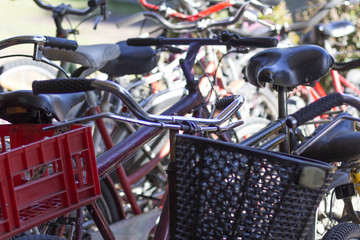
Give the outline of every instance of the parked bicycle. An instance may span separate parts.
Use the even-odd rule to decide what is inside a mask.
[[[174,226],[175,228],[170,227],[170,235],[175,236],[181,239],[186,239],[190,236],[196,236],[203,239],[221,237],[230,238],[235,236],[242,237],[262,236],[264,238],[282,237],[286,236],[292,239],[296,239],[305,235],[315,211],[317,204],[326,190],[332,174],[327,175],[327,171],[332,172],[330,165],[323,163],[298,158],[290,160],[291,156],[267,152],[261,152],[261,150],[254,150],[224,143],[207,141],[200,138],[196,138],[192,140],[185,136],[177,138],[178,144],[182,147],[176,152],[178,161],[180,160],[180,164],[174,169],[179,175],[175,179],[181,182],[175,183],[177,191],[175,193],[180,194],[181,198],[174,198],[177,202],[177,206],[184,206],[184,208],[178,208],[178,210],[170,205],[170,217],[175,217],[179,219],[177,222],[170,218],[170,226]],[[272,184],[276,183],[278,191],[285,190],[289,188],[287,184],[291,184],[291,188],[294,192],[305,191],[310,191],[314,194],[311,200],[305,204],[306,201],[294,201],[294,195],[290,194],[288,203],[284,194],[278,194],[279,200],[274,200],[274,187],[269,189],[262,184]],[[80,83],[75,80],[71,82],[76,83],[77,89],[72,88],[71,91],[75,91],[95,89],[113,89],[112,92],[115,93],[114,86],[106,82],[90,81],[82,83],[87,86],[79,87]],[[306,178],[300,182],[286,183],[287,187],[280,187],[285,179],[299,179],[291,177],[290,169],[281,164],[288,164],[295,168],[294,174],[299,174],[299,170]],[[68,83],[61,81],[39,82],[37,84],[45,86],[43,91],[50,92]],[[197,177],[200,174],[210,174],[210,182],[206,181],[206,175],[199,179],[199,187],[198,189],[195,180],[189,180],[189,175],[183,173],[185,172]],[[250,172],[244,170],[247,174],[237,168],[225,169],[235,162],[239,162],[239,166],[249,167]],[[311,169],[316,171],[304,173],[306,167],[301,167],[296,171],[298,162],[306,163],[311,165]],[[183,169],[177,169],[183,164],[187,165],[186,162],[181,162],[183,158],[188,159],[194,166]],[[235,197],[229,190],[238,185],[236,197],[240,191],[244,194],[242,198]],[[217,161],[213,162],[218,156],[234,156],[230,158],[223,163]],[[176,121],[176,117],[168,117],[164,116],[157,120],[161,120],[169,121],[172,125]],[[238,212],[241,206],[252,206],[251,210],[246,208],[241,211],[244,215],[237,217],[234,211]],[[216,178],[216,173],[211,174],[211,171],[229,171],[222,177]],[[284,216],[298,216],[297,220],[292,222],[289,227],[289,219]],[[204,210],[196,211],[189,211],[189,205],[196,209],[200,206],[204,206]],[[250,181],[244,176],[253,176],[254,186],[252,189]],[[191,219],[203,219],[204,223],[197,223],[195,226]],[[160,220],[157,229],[162,232],[167,231],[161,227],[163,222]],[[227,186],[228,192],[221,193],[220,189],[222,185]],[[204,161],[209,163],[208,168],[204,168],[200,167]],[[218,226],[219,231],[211,231],[213,224]],[[284,208],[280,207],[293,203],[297,206]],[[109,155],[118,146],[116,146],[103,155]],[[205,153],[213,155],[212,158],[203,157]],[[153,123],[164,127],[167,123]],[[247,156],[240,161],[236,156]],[[259,180],[264,188],[258,189]],[[112,114],[108,117],[122,119]],[[228,176],[235,176],[233,180],[229,181]],[[258,164],[250,168],[250,162]],[[237,179],[238,173],[245,178]],[[232,207],[228,208],[224,201],[229,203]],[[204,181],[208,182],[210,188],[207,188]],[[304,203],[303,207],[299,207],[299,202]],[[62,91],[68,92],[69,89],[62,88]],[[209,148],[202,148],[199,146],[212,146]],[[197,194],[189,194],[189,192],[197,191]],[[296,210],[296,213],[290,213],[289,210]],[[304,197],[306,196],[302,193],[296,195]],[[200,200],[206,205],[196,203]],[[311,209],[310,212],[305,213],[305,209]],[[264,213],[264,209],[268,209],[268,214]],[[320,167],[321,165],[326,166],[328,169]],[[254,198],[259,194],[263,197]],[[262,176],[260,181],[256,176]],[[170,188],[175,185],[170,182]],[[273,178],[276,173],[280,176]],[[287,210],[282,213],[279,209]],[[177,120],[184,120],[187,118],[180,118]],[[215,191],[220,191],[219,193],[214,195]],[[255,192],[251,193],[255,189],[260,190]],[[279,170],[283,168],[286,173]],[[322,177],[316,178],[320,173]],[[204,131],[201,127],[197,130]],[[264,202],[264,197],[269,199]],[[266,169],[262,171],[260,166]],[[310,178],[313,181],[305,181]],[[263,194],[269,194],[267,198]],[[220,200],[222,204],[215,202]],[[246,205],[241,201],[247,201]],[[230,222],[237,224],[229,225]],[[266,173],[272,175],[267,177]],[[189,149],[184,152],[184,148]],[[249,162],[249,158],[254,160]],[[218,170],[214,170],[215,165]],[[278,170],[272,169],[274,166]],[[237,173],[232,173],[233,169]],[[219,214],[214,214],[215,210]],[[151,119],[155,116],[149,116]],[[218,129],[217,126],[212,129]],[[261,161],[255,161],[256,158]],[[238,219],[235,222],[234,217]],[[296,221],[296,227],[293,226]],[[166,216],[162,215],[161,219]],[[262,156],[259,158],[254,156]],[[212,121],[208,119],[205,121]]]
[[[218,3],[213,6],[211,4],[201,11],[197,13],[192,12],[193,14],[187,15],[164,4],[160,7],[154,5],[145,1],[139,2],[146,8],[153,12],[143,12],[137,13],[117,23],[121,27],[127,24],[143,21],[151,21],[160,26],[159,29],[166,29],[170,34],[174,32],[187,37],[211,37],[215,34],[219,34],[226,29],[231,29],[237,24],[245,19],[249,9],[256,9],[263,12],[271,12],[271,8],[267,5],[262,4],[256,1],[238,2],[231,2],[227,1]],[[234,61],[234,56],[239,56],[239,58],[248,60],[247,55],[248,51],[245,49],[238,49],[237,52],[229,52],[224,48],[218,48],[210,47],[207,51],[209,56],[213,51],[213,57],[207,60],[206,70],[207,74],[203,78],[207,81],[203,81],[201,88],[209,89],[211,84],[207,83],[209,78],[215,83],[218,82],[218,94],[224,91],[229,92],[226,94],[238,94],[243,95],[248,99],[245,106],[240,110],[241,117],[247,120],[250,116],[257,120],[257,117],[265,118],[269,120],[275,120],[277,116],[277,111],[276,96],[268,89],[257,89],[245,82],[242,78],[241,68],[245,66],[244,61],[239,68],[239,61]],[[234,16],[226,19],[218,19],[209,16],[216,14],[222,14],[222,11],[227,11],[231,6],[234,10]],[[184,4],[189,8],[196,3],[183,1],[182,4]],[[216,93],[213,93],[213,99],[216,99]],[[171,14],[166,14],[166,12],[171,12]],[[180,24],[176,23],[180,20]]]
[[[249,80],[254,84],[263,84],[270,81],[278,86],[280,98],[280,105],[279,109],[284,113],[284,116],[278,116],[281,118],[265,129],[243,141],[242,144],[247,145],[253,145],[260,141],[263,142],[265,137],[274,133],[283,132],[262,145],[262,147],[271,147],[283,142],[280,146],[280,151],[289,151],[294,147],[290,144],[293,135],[299,137],[299,132],[294,131],[292,127],[288,128],[285,120],[287,116],[285,111],[286,97],[286,91],[284,91],[286,87],[295,87],[302,84],[311,84],[311,81],[316,81],[318,77],[324,75],[329,71],[333,64],[333,60],[331,56],[320,47],[312,46],[300,46],[296,48],[280,49],[275,49],[267,50],[251,59],[247,71]],[[353,98],[349,96],[344,96],[336,95],[335,100],[332,100],[333,94],[330,97],[316,103],[315,107],[311,105],[301,112],[296,114],[299,123],[303,123],[329,110],[335,106],[342,105],[344,101],[345,103],[353,103]],[[131,39],[128,43],[137,44],[169,44],[176,40],[169,40],[165,38],[157,39]],[[305,236],[315,215],[313,211],[311,218],[306,218],[306,231],[302,232],[298,231],[299,236]],[[295,69],[288,66],[292,59],[296,59],[298,66],[302,66],[309,71],[299,71],[302,69]],[[283,58],[278,58],[278,62],[268,63],[267,58],[272,58],[273,54],[283,55]],[[271,64],[283,66],[277,70],[272,69]],[[178,44],[182,41],[201,41],[201,39],[186,40],[178,39]],[[278,74],[279,71],[288,71],[288,75]],[[327,185],[323,190],[322,195],[327,191]],[[110,152],[117,154],[110,149],[105,156]],[[50,86],[55,87],[51,85],[55,83],[48,82]],[[310,114],[303,114],[303,112],[310,112]],[[268,232],[264,232],[261,234],[268,234]],[[359,107],[356,103],[354,107]],[[292,58],[285,57],[290,55]],[[70,91],[74,91],[73,87]],[[306,55],[310,58],[305,58]],[[288,119],[295,119],[291,117]],[[306,64],[310,64],[308,67]],[[283,234],[289,234],[288,232]]]
[[[189,96],[184,99],[177,105],[168,111],[167,113],[176,112],[180,115],[185,113],[193,109],[197,106],[201,105],[202,96],[198,89],[196,84],[193,84],[193,80],[190,75],[187,75],[189,78],[188,82]],[[135,141],[137,139],[142,139],[141,143],[144,144],[149,141],[151,137],[157,136],[162,130],[151,128],[143,128],[134,134],[124,143],[120,143],[119,147],[126,147],[128,151],[124,151],[125,154],[120,157],[124,159],[130,156],[143,145],[140,144],[131,144],[131,141]],[[267,46],[275,44],[274,39],[258,39],[258,41],[250,41],[246,39],[242,40],[242,39],[234,40],[230,41],[234,44],[243,44],[252,46],[256,45]],[[193,46],[194,50],[189,52],[189,56],[185,59],[184,63],[188,62],[189,63],[184,65],[185,72],[188,72],[186,66],[191,66],[198,49],[202,45],[198,39],[199,43]],[[226,44],[225,42],[221,42],[216,39],[204,39],[202,44]],[[187,39],[183,39],[184,43],[188,44],[192,42]],[[115,191],[113,195],[109,197],[116,199],[117,192]],[[99,165],[99,170],[104,166]],[[99,221],[99,219],[95,217],[95,221]],[[131,111],[132,105],[128,106]],[[114,201],[118,204],[118,199]],[[146,165],[147,168],[152,165]],[[126,95],[127,99],[130,95]],[[120,209],[117,213],[121,213]],[[112,201],[109,198],[108,202]],[[177,42],[176,38],[174,41]],[[9,95],[13,93],[9,93]],[[120,206],[120,204],[116,206]]]
[[[2,91],[27,90],[31,90],[31,83],[33,79],[50,79],[55,78],[58,74],[58,69],[42,63],[28,59],[26,58],[32,58],[32,56],[21,54],[13,54],[6,56],[2,56],[2,58],[19,57],[19,59],[5,62],[1,67],[0,82],[1,88]],[[33,0],[37,5],[45,9],[53,11],[53,17],[56,28],[56,33],[55,37],[63,38],[67,39],[68,35],[74,35],[78,34],[77,29],[64,29],[62,25],[63,20],[68,15],[86,16],[93,12],[100,7],[101,10],[100,17],[95,21],[95,25],[99,24],[100,19],[106,18],[108,14],[106,5],[108,1],[100,1],[88,0],[88,7],[84,9],[76,9],[71,7],[71,5],[63,4],[56,7],[44,3],[40,0]],[[67,68],[64,64],[62,67],[65,69]],[[63,74],[60,70],[60,74]]]

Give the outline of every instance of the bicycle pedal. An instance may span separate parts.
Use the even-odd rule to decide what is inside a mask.
[[[356,195],[355,194],[355,188],[353,183],[348,183],[336,187],[335,190],[335,195],[337,199],[342,199]]]

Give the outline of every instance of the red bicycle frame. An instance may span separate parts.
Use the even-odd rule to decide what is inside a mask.
[[[208,8],[193,15],[187,15],[176,11],[172,9],[168,8],[169,10],[168,16],[172,18],[176,18],[176,19],[188,21],[193,22],[210,15],[211,14],[219,11],[226,8],[233,6],[233,1],[229,0],[226,1],[222,2],[221,2],[214,5]],[[160,11],[160,7],[156,5],[149,3],[145,0],[139,0],[140,3],[146,8],[152,11],[156,12]]]
[[[339,72],[335,70],[331,70],[331,74],[333,82],[332,84],[333,86],[334,91],[343,94],[344,92],[344,86],[349,88],[357,94],[360,95],[360,89],[355,85],[339,74]],[[326,91],[323,88],[319,82],[317,82],[315,86],[309,89],[311,96],[314,100],[318,100],[318,99],[327,95]]]

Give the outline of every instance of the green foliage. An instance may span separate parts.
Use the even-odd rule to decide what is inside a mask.
[[[340,38],[334,38],[330,40],[335,43],[334,45],[338,52],[342,53],[335,56],[337,61],[342,61],[359,58],[360,56],[359,47],[360,49],[360,26],[359,22],[360,8],[360,4],[346,4],[346,0],[343,4],[338,6],[330,10],[327,16],[323,19],[322,23],[328,23],[333,21],[342,20],[348,20],[352,22],[356,27],[356,31],[349,36],[344,37]],[[295,16],[296,16],[296,21],[302,21],[310,19],[321,7],[322,5],[329,1],[326,0],[307,0],[307,9],[303,11],[298,11]]]

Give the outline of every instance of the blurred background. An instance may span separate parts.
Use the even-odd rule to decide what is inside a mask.
[[[0,18],[0,38],[2,39],[18,35],[42,35],[55,36],[55,25],[53,21],[51,12],[40,8],[31,0],[0,0],[0,7],[1,11]],[[126,32],[116,27],[115,22],[127,15],[143,10],[135,0],[110,0],[108,6],[111,13],[110,18],[106,21],[101,21],[96,30],[93,29],[94,22],[97,16],[91,18],[84,22],[77,28],[79,32],[75,39],[81,44],[108,43],[113,43],[125,38],[127,37]],[[82,9],[87,8],[87,0],[48,0],[43,3],[49,3],[56,6],[62,3],[67,4],[71,4],[72,7]],[[72,17],[69,19],[64,19],[63,23],[64,27],[72,26],[73,27],[77,26],[85,17]],[[96,11],[94,14],[98,13],[100,11]],[[73,39],[72,35],[70,38]]]
[[[62,21],[65,28],[75,27],[80,33],[75,37],[79,44],[112,43],[132,37],[138,37],[141,31],[139,25],[125,28],[117,28],[115,24],[116,22],[129,15],[143,10],[137,0],[108,0],[108,7],[111,14],[108,20],[100,22],[95,31],[93,27],[96,16],[89,19],[83,22],[84,17],[71,17]],[[31,0],[1,0],[0,7],[1,11],[0,18],[0,38],[2,39],[18,35],[44,35],[55,36],[55,25],[50,12],[40,8]],[[282,2],[275,9],[274,14],[268,17],[270,20],[278,23],[296,21],[301,21],[309,19],[320,8],[321,4],[327,2],[327,0],[287,0]],[[353,51],[360,48],[360,17],[360,9],[358,0],[352,0],[347,3],[331,10],[327,17],[323,21],[324,23],[336,20],[344,19],[352,21],[357,27],[357,31],[349,37],[343,40],[344,44],[338,46],[339,51],[350,51],[353,58],[355,53]],[[87,7],[87,0],[44,0],[44,2],[54,5],[58,5],[62,3],[69,4],[73,7],[82,9]],[[147,0],[154,4],[159,4],[163,3],[170,4],[179,0]],[[300,34],[292,37],[294,44],[298,42]],[[343,60],[350,56],[345,54],[338,60]],[[70,36],[69,39],[74,39],[74,36]],[[99,10],[93,14],[99,13]]]

